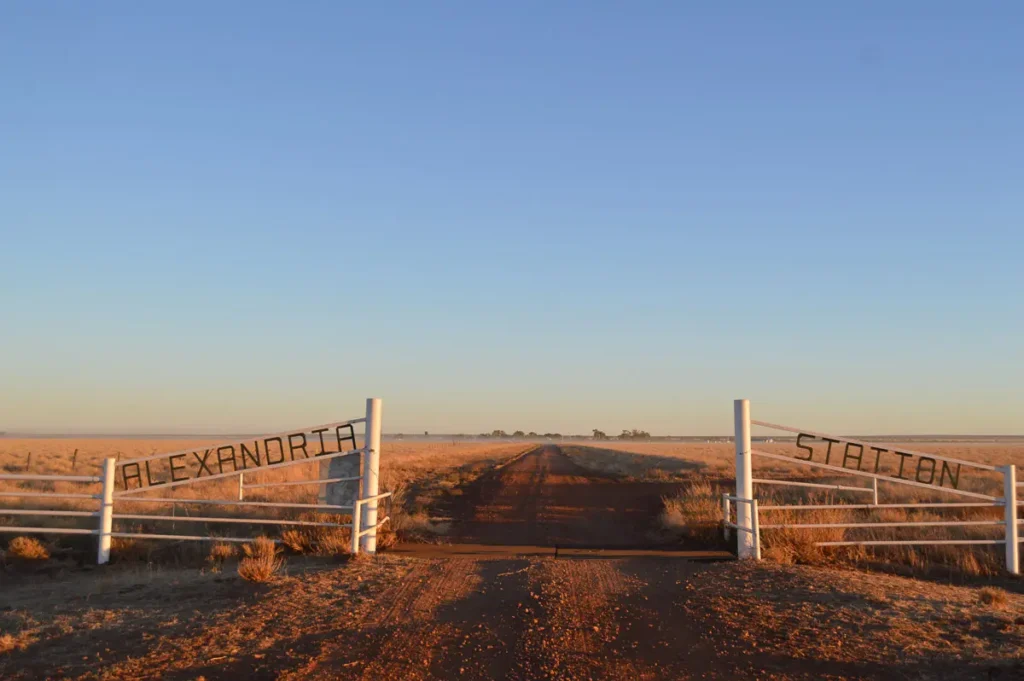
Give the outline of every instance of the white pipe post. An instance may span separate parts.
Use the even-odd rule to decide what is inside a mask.
[[[240,473],[238,477],[238,482],[237,497],[238,501],[244,501],[244,473]]]
[[[754,560],[761,561],[761,544],[760,537],[759,516],[758,501],[754,498],[751,503],[752,511],[751,517],[752,519],[752,530],[751,534],[753,541],[753,556]]]
[[[357,500],[353,503],[352,522],[351,545],[351,553],[354,555],[358,555],[359,551],[360,535],[360,517],[361,503]]]
[[[878,487],[878,478],[872,478],[873,501],[873,505],[877,506],[879,504]]]
[[[1016,469],[1014,464],[1003,466],[1004,482],[1005,520],[1006,566],[1008,572],[1015,575],[1020,574],[1019,545],[1020,540],[1017,513],[1017,500]]]
[[[752,505],[749,500],[753,499],[753,484],[750,424],[750,402],[745,399],[734,400],[734,420],[736,463],[736,489],[735,496],[740,500],[748,500],[748,502],[738,501],[736,505],[737,525],[739,529],[737,533],[737,554],[739,559],[748,559],[756,557],[753,534]]]
[[[729,524],[731,521],[731,503],[727,493],[722,493],[722,507],[724,520],[723,529],[723,537],[727,542],[730,538],[730,529]]]
[[[378,398],[367,398],[364,444],[365,449],[362,486],[364,499],[369,499],[379,494],[379,461],[381,442],[381,428],[382,400]],[[365,502],[365,507],[362,512],[362,527],[365,534],[362,539],[362,550],[374,554],[376,550],[376,530],[378,510],[378,499]]]
[[[102,504],[100,509],[97,560],[97,564],[102,565],[108,563],[110,557],[114,494],[116,467],[116,459],[112,457],[104,459],[102,479]]]

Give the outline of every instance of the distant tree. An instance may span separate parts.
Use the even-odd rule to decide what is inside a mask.
[[[517,430],[513,433],[513,437],[520,438],[525,437],[525,432],[521,430]]]
[[[605,440],[608,436],[602,431],[597,429],[593,429],[593,439],[598,440]]]
[[[528,437],[534,438],[538,437],[538,434],[536,432],[532,431],[531,430],[528,434]]]
[[[503,438],[507,437],[507,433],[505,431],[498,429],[497,429],[492,432],[491,436],[494,437],[499,438]]]
[[[424,431],[424,436],[429,436],[429,432],[428,431]]]

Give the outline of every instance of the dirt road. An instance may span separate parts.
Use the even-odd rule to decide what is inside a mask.
[[[852,588],[849,578],[807,568],[642,557],[616,559],[511,555],[499,549],[496,557],[414,558],[384,555],[332,565],[309,566],[262,590],[232,578],[191,577],[192,583],[145,583],[85,591],[85,596],[55,596],[51,637],[44,626],[32,647],[0,656],[0,678],[353,680],[532,679],[906,679],[1017,678],[1014,654],[1024,642],[1024,630],[1014,630],[1013,619],[971,610],[974,594],[951,591],[941,597],[963,601],[966,615],[942,613],[941,626],[915,638],[909,623],[935,618],[935,586],[897,578],[873,578]],[[580,469],[556,447],[544,447],[482,477],[468,489],[454,511],[456,540],[494,547],[629,547],[643,544],[664,485],[621,482]],[[17,615],[19,605],[14,601],[5,616]],[[982,662],[962,658],[967,649]]]
[[[661,506],[661,496],[679,488],[679,483],[627,482],[590,471],[576,464],[555,445],[540,446],[498,469],[483,476],[467,489],[451,510],[454,522],[453,542],[492,545],[550,547],[583,547],[602,548],[649,547],[659,542],[652,530]]]

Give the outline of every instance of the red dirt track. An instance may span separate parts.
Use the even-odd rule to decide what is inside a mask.
[[[627,482],[590,471],[576,464],[555,445],[544,445],[528,452],[502,467],[483,476],[466,491],[453,513],[455,523],[453,542],[474,544],[546,547],[642,548],[651,546],[649,534],[661,506],[661,496],[679,488],[678,483]]]

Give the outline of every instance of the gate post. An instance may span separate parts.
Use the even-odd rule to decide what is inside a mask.
[[[750,402],[745,399],[734,400],[734,420],[736,463],[736,488],[735,495],[738,499],[736,506],[737,526],[737,554],[740,559],[757,559],[754,534],[752,501],[753,497],[752,464],[750,424]]]
[[[97,564],[102,565],[109,562],[111,543],[112,521],[116,463],[116,458],[109,457],[104,460],[101,482],[103,486],[99,516]]]
[[[1005,517],[1006,567],[1007,571],[1015,575],[1020,574],[1019,545],[1019,528],[1018,523],[1016,469],[1014,464],[1003,466],[1004,483]]]
[[[381,443],[381,422],[382,402],[380,398],[367,398],[364,444],[365,448],[362,487],[362,498],[366,499],[374,497],[379,494],[379,459]],[[378,510],[378,499],[363,503],[362,516],[362,531],[366,533],[362,539],[362,549],[369,553],[376,553],[376,530]]]

